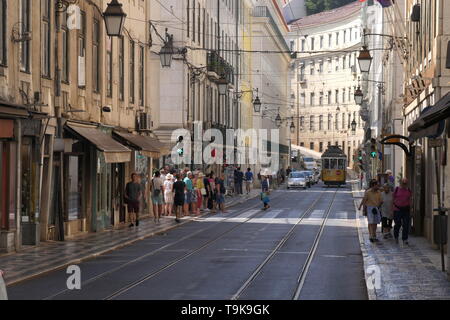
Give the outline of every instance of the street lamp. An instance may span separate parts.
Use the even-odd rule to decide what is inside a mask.
[[[354,96],[356,104],[358,105],[362,105],[363,101],[364,95],[360,87],[358,87],[358,88],[355,92]]]
[[[294,122],[292,122],[290,128],[291,135],[292,134],[294,134],[296,129]]]
[[[257,89],[257,95],[253,103],[255,113],[259,113],[261,112],[261,108],[262,104],[260,99],[259,96],[259,89]]]
[[[125,21],[126,15],[122,9],[122,4],[116,0],[112,0],[108,5],[106,10],[103,15],[105,22],[107,35],[111,37],[117,37],[121,36],[123,27]]]
[[[174,53],[173,40],[173,35],[166,34],[166,40],[159,54],[161,62],[162,67],[165,68],[170,68],[172,63]]]
[[[219,94],[219,95],[223,96],[226,95],[228,88],[228,81],[224,78],[220,78],[217,83]]]
[[[357,133],[356,132],[357,126],[357,122],[356,124],[355,118],[351,124],[351,126],[353,134]]]
[[[280,114],[278,114],[275,120],[276,125],[279,129],[281,126],[283,121]]]
[[[358,59],[361,72],[368,73],[369,73],[371,66],[373,58],[371,56],[370,52],[367,48],[367,46],[363,46],[363,48],[360,52]]]

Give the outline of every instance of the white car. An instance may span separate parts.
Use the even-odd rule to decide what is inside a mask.
[[[294,188],[301,188],[306,189],[307,187],[307,178],[305,174],[300,172],[294,172],[290,174],[288,178],[288,184],[287,188],[289,189]]]
[[[2,270],[0,270],[0,301],[3,300],[8,300],[6,288],[6,285],[3,276],[4,274]]]

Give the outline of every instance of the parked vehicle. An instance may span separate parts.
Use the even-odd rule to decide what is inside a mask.
[[[4,280],[4,273],[1,269],[0,272],[0,301],[3,300],[8,300],[6,288],[6,284]]]
[[[287,189],[296,188],[302,188],[306,190],[308,181],[307,182],[307,177],[304,173],[298,172],[294,172],[290,174],[288,178],[288,185]]]
[[[311,171],[302,171],[300,172],[306,176],[307,186],[309,188],[311,188],[312,187],[314,183],[313,179],[313,175]]]
[[[305,169],[309,171],[311,171],[317,169],[317,165],[316,161],[312,158],[304,158],[303,160]]]

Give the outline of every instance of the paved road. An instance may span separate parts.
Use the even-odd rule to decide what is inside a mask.
[[[356,216],[350,189],[327,189],[319,185],[306,191],[277,191],[272,194],[272,209],[266,212],[260,210],[262,204],[256,199],[234,208],[228,214],[212,216],[190,223],[163,235],[145,240],[81,264],[82,289],[78,291],[68,291],[66,284],[68,276],[64,270],[53,272],[44,276],[10,287],[8,293],[10,299],[110,299],[127,300],[131,299],[172,300],[234,300],[349,299],[364,300],[368,298],[364,280],[363,263],[356,226]]]

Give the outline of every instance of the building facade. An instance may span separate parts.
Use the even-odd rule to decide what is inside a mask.
[[[106,9],[108,1],[77,1],[26,0],[16,1],[2,0],[0,4],[1,26],[0,92],[1,108],[0,117],[6,128],[0,137],[2,151],[1,172],[2,193],[1,200],[1,251],[19,250],[22,244],[37,244],[41,240],[62,240],[80,233],[101,231],[125,223],[127,218],[123,201],[124,188],[132,171],[141,174],[144,187],[151,172],[152,159],[158,161],[164,150],[150,131],[150,70],[149,29],[145,27],[148,22],[150,7],[146,1],[122,1],[127,17],[122,38],[109,38],[106,34],[102,13]],[[148,205],[142,202],[143,214],[149,214]]]
[[[362,119],[360,113],[360,106],[355,103],[354,95],[355,91],[361,84],[361,74],[358,67],[357,54],[362,42],[362,12],[360,3],[356,2],[340,8],[302,18],[291,23],[289,37],[292,50],[297,52],[296,60],[291,64],[292,106],[295,117],[296,130],[291,136],[296,145],[322,153],[331,145],[339,145],[349,158],[349,166],[353,166],[353,155],[363,141],[365,123]],[[357,123],[356,132],[352,131],[352,122]]]

